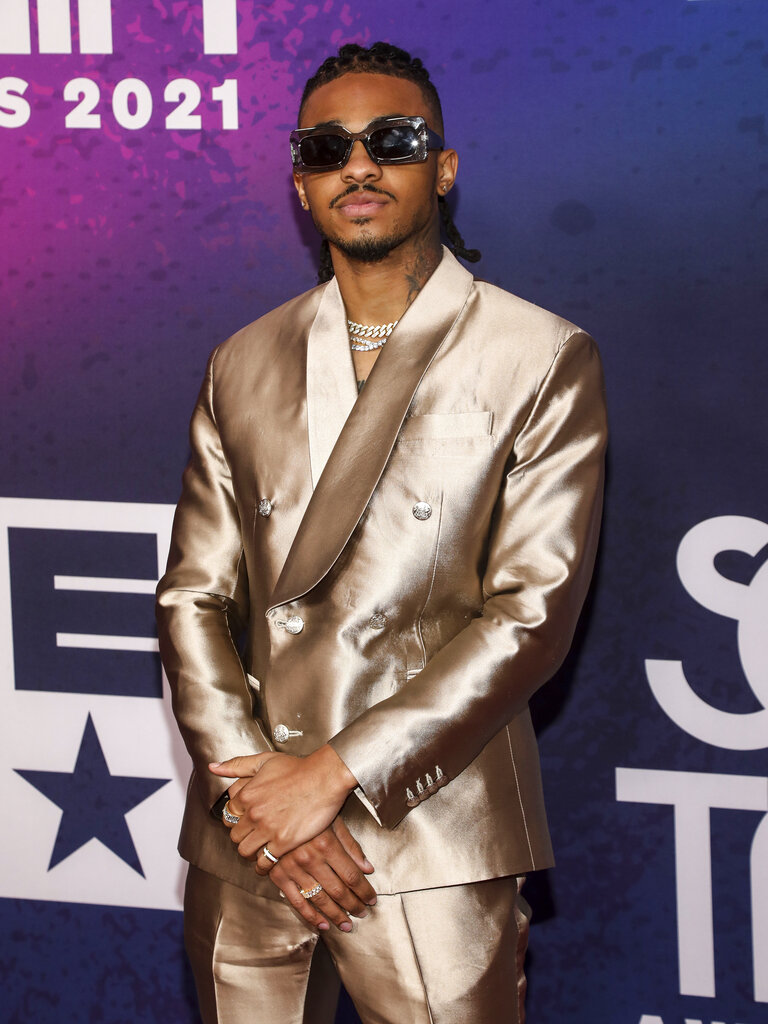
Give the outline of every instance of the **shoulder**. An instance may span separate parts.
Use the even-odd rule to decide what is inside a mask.
[[[572,339],[576,344],[583,343],[594,344],[588,333],[572,322],[500,287],[475,278],[473,291],[476,298],[476,315],[480,318],[487,318],[498,326],[497,341],[507,340],[523,342],[528,346],[537,346],[554,357],[563,345]]]
[[[242,367],[244,362],[268,360],[279,353],[284,356],[295,346],[302,346],[306,340],[306,334],[315,316],[321,299],[327,284],[315,287],[289,300],[242,328],[217,347],[211,355],[211,366],[215,368],[217,374]]]

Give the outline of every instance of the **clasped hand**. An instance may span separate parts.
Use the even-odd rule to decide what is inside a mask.
[[[332,748],[326,745],[303,759],[277,752],[243,756],[208,766],[215,775],[236,779],[229,787],[230,810],[241,818],[231,829],[231,837],[241,855],[251,861],[259,874],[267,875],[309,924],[321,930],[328,929],[328,918],[342,930],[349,931],[352,926],[345,912],[361,917],[367,913],[365,906],[376,903],[375,893],[365,876],[374,869],[337,813],[357,781]],[[318,882],[324,890],[311,900],[303,898],[300,889],[310,890]],[[280,860],[276,866],[262,854],[267,843],[271,853]]]

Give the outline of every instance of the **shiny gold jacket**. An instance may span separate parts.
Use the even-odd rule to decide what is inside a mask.
[[[168,569],[158,588],[159,638],[177,720],[194,765],[180,843],[181,855],[205,870],[264,895],[278,895],[233,849],[227,830],[208,813],[225,784],[206,770],[207,762],[274,748],[302,756],[329,740],[361,784],[343,808],[346,821],[375,866],[374,886],[383,893],[467,882],[549,866],[552,860],[528,698],[553,674],[567,652],[591,574],[600,520],[605,428],[601,366],[593,341],[573,325],[472,276],[445,250],[442,261],[392,335],[358,398],[341,296],[335,280],[299,296],[240,331],[213,353],[191,425],[192,454],[175,519]]]

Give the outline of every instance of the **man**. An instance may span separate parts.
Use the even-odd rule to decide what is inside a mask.
[[[179,848],[189,862],[185,930],[205,1023],[332,1021],[335,995],[331,957],[365,1024],[494,1024],[523,1021],[524,956],[529,914],[518,890],[525,872],[552,864],[528,698],[556,669],[567,651],[591,573],[599,524],[605,432],[600,364],[592,340],[571,324],[474,278],[439,243],[439,210],[456,177],[458,154],[444,146],[439,99],[421,63],[395,47],[377,43],[369,50],[347,45],[307,83],[292,144],[295,189],[327,244],[329,281],[247,326],[213,353],[191,427],[192,456],[177,513],[168,570],[158,589],[159,635],[179,725],[195,766]]]

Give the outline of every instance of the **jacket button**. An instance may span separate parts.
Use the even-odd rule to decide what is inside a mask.
[[[302,730],[295,730],[289,729],[285,724],[278,724],[273,730],[273,737],[276,743],[286,743],[289,739],[302,737],[304,734]]]
[[[268,498],[263,498],[259,501],[257,509],[260,516],[267,517],[271,515],[273,508],[272,502]]]
[[[369,620],[369,627],[376,630],[384,629],[387,623],[387,617],[382,613],[374,613]]]
[[[288,633],[295,635],[301,633],[304,627],[304,621],[298,614],[293,616],[289,617],[285,623],[285,628]]]
[[[290,739],[295,739],[299,736],[303,736],[304,734],[301,729],[290,729],[282,723],[279,725],[275,725],[271,732],[275,743],[286,743]]]
[[[432,508],[430,504],[424,501],[419,501],[412,507],[412,513],[415,518],[422,521],[426,520],[432,515]]]

